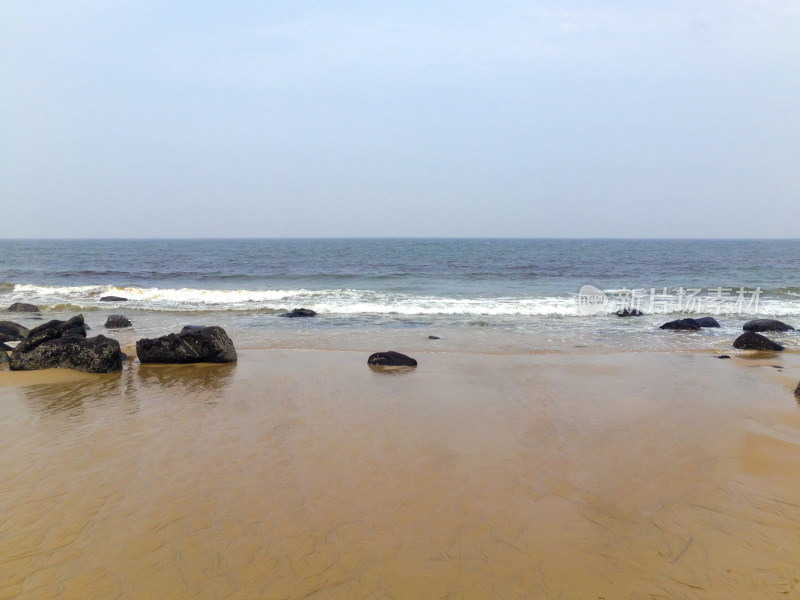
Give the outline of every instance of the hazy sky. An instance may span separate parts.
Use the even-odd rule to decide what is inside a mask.
[[[300,237],[335,236],[668,237],[797,237],[800,230],[800,2],[793,0],[424,1],[272,2],[1,0],[0,11],[0,237]]]

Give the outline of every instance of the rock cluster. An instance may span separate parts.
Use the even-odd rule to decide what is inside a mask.
[[[31,330],[26,338],[15,347],[10,357],[10,369],[15,370],[34,370],[52,368],[66,368],[91,373],[107,373],[122,370],[122,360],[119,342],[101,335],[90,338],[86,338],[86,330],[82,314],[65,321],[53,320]]]

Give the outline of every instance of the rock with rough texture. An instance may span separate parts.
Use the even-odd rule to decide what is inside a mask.
[[[0,342],[13,341],[19,341],[24,339],[29,334],[29,329],[16,323],[8,321],[0,321]]]
[[[18,302],[11,305],[7,310],[11,312],[40,312],[39,307],[35,305],[24,303]]]
[[[701,328],[719,328],[720,326],[718,321],[712,317],[701,317],[703,318],[693,319]]]
[[[92,373],[107,373],[121,370],[121,353],[119,343],[102,335],[87,339],[82,314],[65,321],[53,320],[31,330],[27,338],[18,344],[11,354],[10,365],[12,370],[34,370],[52,368],[65,368]]]
[[[762,332],[771,332],[769,331],[780,332],[794,330],[794,327],[791,326],[778,320],[770,319],[757,319],[746,322],[743,326],[743,331]]]
[[[615,314],[619,317],[625,317],[644,316],[644,313],[637,309],[631,308],[625,308],[627,309],[618,310]]]
[[[393,351],[389,351],[387,352],[380,352],[372,354],[368,359],[368,365],[382,367],[417,367],[417,361],[409,356]]]
[[[131,321],[122,315],[109,315],[105,324],[104,327],[108,329],[118,329],[132,327]]]
[[[278,316],[289,318],[308,317],[314,317],[318,314],[316,312],[310,309],[302,308],[296,308],[291,311],[284,313]]]
[[[695,331],[700,330],[700,326],[695,320],[690,318],[686,318],[665,323],[659,327],[660,329],[669,330],[686,330]]]
[[[756,350],[783,351],[784,347],[780,344],[769,339],[762,335],[751,331],[747,331],[738,337],[733,343],[733,347],[737,349]]]
[[[183,330],[180,334],[172,334],[152,339],[141,339],[136,342],[137,355],[141,363],[183,364],[204,362],[213,363],[228,363],[237,361],[237,355],[233,343],[222,328],[217,326],[211,326],[198,329]]]
[[[102,302],[124,302],[128,301],[128,299],[123,297],[115,296],[104,296],[100,298],[101,303]]]
[[[0,349],[0,365],[8,364],[9,360],[8,356],[6,353],[3,349]]]

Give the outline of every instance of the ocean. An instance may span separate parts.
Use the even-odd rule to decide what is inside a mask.
[[[93,328],[101,330],[107,314],[125,314],[134,324],[134,331],[119,333],[126,338],[161,335],[190,323],[217,324],[226,328],[239,347],[289,347],[360,348],[378,332],[395,334],[398,342],[416,346],[432,334],[463,349],[480,347],[484,351],[555,351],[571,349],[657,350],[727,348],[743,323],[752,318],[775,317],[800,327],[800,240],[585,240],[517,239],[249,239],[177,240],[0,240],[0,309],[19,301],[38,305],[45,320],[82,313]],[[714,315],[723,327],[692,332],[661,331],[657,326],[674,318]],[[280,315],[301,306],[318,312],[314,319],[285,319]],[[630,307],[639,308],[646,316],[620,319],[615,312]],[[109,295],[127,298],[125,302],[107,303],[99,299]],[[775,336],[792,346],[794,332]],[[8,312],[5,320],[33,317]]]

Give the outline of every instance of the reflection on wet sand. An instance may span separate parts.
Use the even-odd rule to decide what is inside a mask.
[[[0,380],[0,599],[11,598],[576,598],[741,598],[792,597],[800,592],[800,506],[795,494],[800,452],[800,417],[785,373],[692,355],[529,356],[425,355],[414,375],[391,377],[369,371],[358,353],[290,351],[244,352],[235,367],[133,367],[114,378],[86,376],[77,381],[6,385]],[[787,371],[798,366],[783,356]]]

